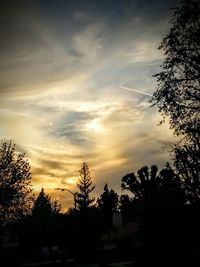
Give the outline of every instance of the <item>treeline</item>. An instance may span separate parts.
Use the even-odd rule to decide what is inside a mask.
[[[57,259],[65,261],[70,258],[80,262],[98,262],[103,265],[110,261],[130,260],[138,264],[157,266],[170,266],[171,262],[178,264],[191,263],[198,260],[200,229],[200,202],[193,199],[191,202],[192,191],[188,192],[188,187],[186,183],[168,163],[165,168],[159,171],[156,165],[142,167],[135,173],[129,173],[121,178],[121,190],[128,193],[119,195],[105,183],[103,191],[96,200],[92,195],[95,186],[90,175],[88,164],[84,162],[79,172],[80,177],[77,183],[77,191],[71,192],[74,196],[74,204],[65,214],[61,210],[61,205],[46,194],[43,188],[36,198],[32,195],[30,181],[29,164],[22,154],[15,153],[15,146],[10,142],[4,141],[1,145],[1,193],[0,198],[1,230],[9,229],[13,236],[17,236],[20,247],[17,251],[17,257],[11,258],[26,261],[34,261],[37,255],[41,255],[43,247],[47,249],[49,257],[54,264]],[[114,254],[110,255],[104,248],[106,244],[115,244]],[[129,232],[120,238],[120,232]],[[116,225],[115,217],[119,219]],[[58,253],[55,254],[55,247]]]

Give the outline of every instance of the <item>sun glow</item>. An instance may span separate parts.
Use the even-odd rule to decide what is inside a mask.
[[[97,120],[93,120],[87,124],[86,127],[88,130],[92,130],[96,132],[102,131],[103,128],[102,127],[101,123]]]
[[[77,183],[77,179],[73,177],[69,177],[71,178],[67,178],[65,182],[67,184],[71,185],[75,185]]]

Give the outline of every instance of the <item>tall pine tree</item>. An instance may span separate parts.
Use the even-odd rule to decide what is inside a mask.
[[[78,210],[84,211],[90,208],[92,205],[95,199],[94,197],[90,198],[90,193],[94,190],[95,186],[93,185],[92,180],[89,169],[88,165],[84,162],[80,170],[79,169],[80,177],[77,183],[77,187],[79,190],[80,191],[76,193],[76,198],[77,206]]]
[[[33,215],[40,216],[47,216],[55,214],[58,214],[61,210],[61,205],[55,200],[56,201],[52,201],[50,197],[46,194],[45,193],[43,188],[42,187],[41,191],[38,196],[34,203],[33,209],[32,211]]]

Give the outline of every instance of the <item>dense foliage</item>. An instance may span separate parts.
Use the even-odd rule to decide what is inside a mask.
[[[160,112],[163,116],[169,118],[170,125],[176,135],[180,136],[180,141],[173,145],[173,157],[175,168],[183,181],[189,202],[195,202],[199,201],[200,195],[200,2],[196,0],[184,0],[178,8],[176,8],[171,22],[171,27],[169,32],[162,42],[160,47],[164,52],[165,58],[163,62],[161,72],[155,75],[157,78],[157,89],[153,96],[153,102],[157,105]]]
[[[25,157],[25,154],[17,153],[15,147],[15,145],[11,142],[3,141],[0,146],[0,224],[5,224],[16,220],[30,213],[33,201],[31,193],[32,192],[31,185],[31,179],[30,166],[28,161]]]

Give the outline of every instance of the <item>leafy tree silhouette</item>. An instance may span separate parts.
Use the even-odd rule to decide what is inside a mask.
[[[185,226],[181,225],[181,221],[185,219],[184,207],[185,201],[185,196],[180,179],[170,166],[168,163],[166,167],[159,172],[157,166],[153,165],[150,169],[146,166],[138,170],[137,174],[133,173],[128,174],[123,177],[121,186],[123,190],[128,190],[133,193],[131,210],[132,212],[132,219],[140,223],[140,236],[145,248],[145,258],[146,264],[149,264],[153,266],[164,266],[165,263],[169,264],[173,257],[177,260],[181,258],[180,253],[183,248],[187,247],[185,242],[187,233],[183,234],[183,230]],[[127,204],[127,197],[122,200]],[[167,258],[166,262],[163,261]],[[129,200],[128,204],[131,204]]]
[[[157,79],[157,89],[153,96],[153,101],[157,106],[164,119],[168,116],[170,125],[176,135],[180,136],[180,141],[173,145],[174,157],[174,163],[178,173],[185,183],[185,188],[190,202],[199,202],[200,190],[200,118],[199,114],[200,110],[200,22],[200,2],[196,0],[183,0],[178,8],[176,8],[171,22],[171,28],[169,32],[162,42],[159,48],[164,50],[165,58],[162,65],[162,71],[155,75]]]
[[[133,198],[126,194],[122,194],[120,197],[120,206],[119,204],[120,211],[122,215],[122,220],[124,225],[130,221],[136,221],[138,217],[138,205],[135,205]]]
[[[104,191],[97,200],[97,205],[100,211],[103,215],[105,218],[106,224],[108,229],[112,227],[113,225],[113,213],[117,211],[118,209],[118,205],[119,199],[118,195],[113,189],[109,190],[107,184],[105,184],[104,189]]]
[[[32,210],[31,225],[34,230],[32,229],[33,233],[34,231],[34,236],[32,236],[34,242],[37,247],[39,248],[42,246],[47,246],[49,250],[49,252],[51,256],[52,261],[54,261],[54,257],[52,249],[53,244],[54,245],[58,245],[59,235],[59,219],[58,215],[61,210],[61,205],[58,204],[57,201],[52,201],[50,197],[46,194],[45,193],[43,188],[42,187],[41,191],[38,196],[34,203],[33,209]]]
[[[80,173],[80,177],[77,183],[77,187],[79,190],[80,191],[76,193],[76,196],[77,208],[82,211],[86,211],[87,209],[91,207],[95,199],[96,198],[90,198],[90,193],[94,190],[95,186],[93,184],[92,186],[92,181],[88,165],[84,162],[79,172]]]
[[[195,139],[200,135],[199,118],[198,114],[200,109],[200,60],[199,56],[200,52],[200,5],[199,1],[193,0],[184,0],[178,8],[176,8],[171,22],[171,28],[169,32],[162,42],[159,48],[164,50],[165,56],[162,66],[162,71],[156,75],[158,84],[157,89],[154,95],[153,99],[164,117],[169,115],[171,126],[178,135],[182,134],[187,136],[188,139]]]
[[[174,165],[179,176],[181,177],[184,187],[187,198],[190,203],[199,203],[200,205],[200,144],[199,140],[194,141],[190,142],[185,142],[182,140],[178,143],[173,145],[174,156],[173,154]]]
[[[162,190],[171,188],[171,189],[175,188],[180,192],[182,193],[181,182],[179,178],[172,169],[169,164],[166,164],[166,167],[158,173],[158,169],[156,165],[152,165],[150,170],[147,166],[145,166],[138,170],[137,174],[133,173],[130,173],[126,175],[122,178],[121,186],[122,190],[128,190],[133,193],[133,200],[137,201],[137,203],[143,203],[154,197],[156,194]]]
[[[2,141],[0,148],[0,225],[4,225],[7,223],[15,221],[24,216],[30,213],[33,200],[32,195],[30,166],[28,161],[25,157],[25,154],[17,153],[15,149],[15,145],[10,141]]]

